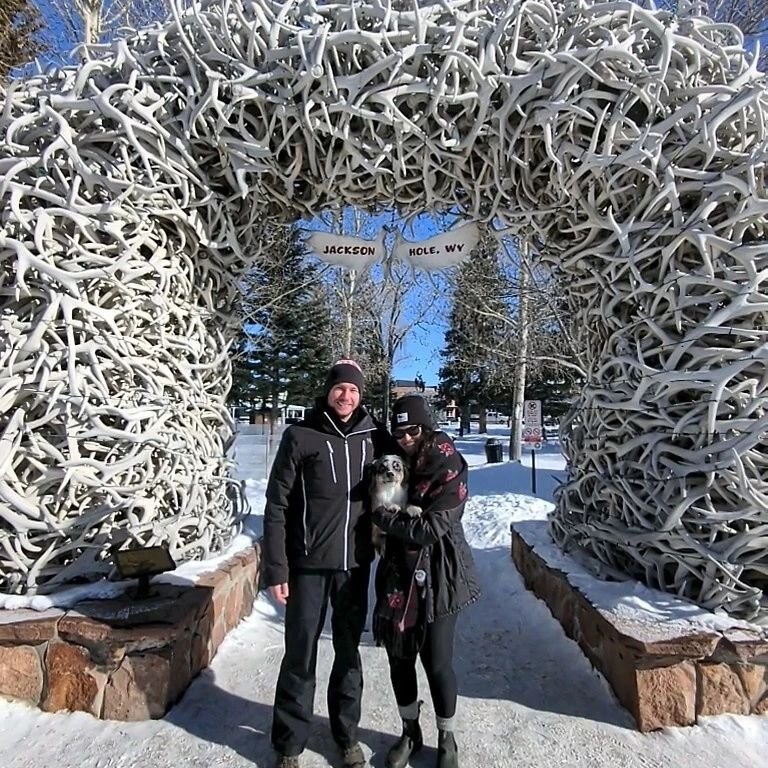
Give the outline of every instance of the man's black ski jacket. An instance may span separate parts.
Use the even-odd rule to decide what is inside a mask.
[[[373,558],[370,515],[367,511],[367,465],[379,456],[393,448],[392,439],[382,425],[375,422],[362,407],[353,415],[351,425],[339,425],[325,408],[315,407],[302,422],[288,427],[284,433],[273,464],[266,493],[262,563],[262,586],[271,586],[288,582],[288,568],[343,570],[369,564]]]

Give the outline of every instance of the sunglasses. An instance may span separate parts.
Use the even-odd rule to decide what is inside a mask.
[[[395,439],[401,439],[407,435],[412,437],[416,437],[420,435],[422,428],[420,425],[415,425],[402,428],[395,429],[392,433]]]

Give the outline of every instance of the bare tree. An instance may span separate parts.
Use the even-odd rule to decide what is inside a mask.
[[[31,0],[4,0],[0,6],[0,82],[7,80],[12,69],[30,62],[38,55],[46,50],[47,45],[41,38],[43,23],[41,15]]]
[[[174,0],[51,0],[51,4],[60,18],[69,49],[79,44],[95,44],[105,42],[113,38],[121,28],[140,28],[151,24],[168,16]]]
[[[508,345],[498,351],[498,358],[516,366],[524,357],[529,368],[535,372],[537,366],[561,366],[572,370],[579,375],[583,375],[582,345],[579,339],[579,329],[573,327],[569,314],[561,299],[563,292],[562,287],[550,272],[541,267],[537,252],[530,246],[522,247],[510,238],[502,236],[501,245],[506,274],[502,308],[496,302],[490,303],[480,289],[466,293],[462,299],[477,314],[506,326]],[[520,343],[520,324],[528,326],[528,338],[524,345]],[[448,273],[448,283],[455,285],[456,272]]]
[[[520,461],[522,444],[522,420],[527,374],[527,363],[529,352],[529,333],[530,297],[528,288],[530,271],[530,247],[524,242],[520,247],[521,265],[518,284],[519,288],[518,317],[516,332],[519,359],[513,370],[512,414],[509,445],[509,460]]]
[[[477,318],[477,326],[496,329],[493,335],[487,332],[473,337],[467,351],[473,359],[456,359],[456,350],[452,352],[452,366],[474,370],[481,359],[486,370],[476,373],[482,380],[482,387],[492,399],[505,400],[511,407],[513,415],[510,436],[509,455],[512,460],[520,459],[521,420],[524,396],[529,385],[538,381],[558,379],[568,380],[581,379],[584,374],[579,329],[573,327],[563,297],[564,292],[552,274],[541,266],[537,252],[531,247],[503,236],[497,250],[500,268],[499,285],[491,289],[481,281],[464,281],[460,291],[456,290],[459,271],[450,275],[454,305],[461,303],[466,324]],[[478,406],[482,423],[483,403],[478,399]]]
[[[329,292],[335,311],[337,333],[331,348],[340,356],[352,356],[362,365],[369,383],[369,398],[379,403],[383,418],[387,419],[389,414],[390,384],[394,367],[406,340],[427,323],[435,303],[435,294],[429,281],[423,279],[420,272],[408,264],[397,262],[391,257],[396,233],[404,223],[389,212],[371,214],[352,208],[325,212],[318,217],[327,231],[372,240],[384,230],[387,255],[383,262],[357,269],[335,266],[326,271]]]
[[[382,419],[388,423],[390,412],[389,383],[392,378],[395,364],[406,340],[431,320],[436,298],[427,281],[421,279],[421,273],[410,265],[393,261],[390,257],[385,265],[372,278],[374,290],[369,300],[365,302],[365,320],[363,326],[366,332],[363,342],[376,354],[371,355],[374,374],[379,382],[382,400]]]
[[[359,321],[363,306],[373,292],[369,268],[357,269],[339,266],[329,266],[326,272],[326,278],[329,294],[334,307],[336,324],[339,333],[332,341],[332,350],[337,357],[353,357],[358,349]],[[365,212],[351,208],[324,211],[318,218],[321,226],[324,230],[338,234],[370,239],[377,226]]]

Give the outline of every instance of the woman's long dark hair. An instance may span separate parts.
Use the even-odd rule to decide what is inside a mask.
[[[415,453],[410,457],[409,466],[412,468],[417,466],[420,458],[425,455],[435,447],[437,441],[436,436],[437,430],[433,427],[429,428],[422,425],[422,439]]]

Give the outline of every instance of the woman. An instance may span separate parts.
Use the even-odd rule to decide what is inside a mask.
[[[392,433],[409,466],[409,503],[421,507],[421,516],[380,508],[373,511],[373,521],[387,535],[385,553],[376,573],[377,603],[374,615],[374,630],[377,641],[387,648],[393,688],[403,722],[403,734],[389,751],[386,761],[387,768],[405,768],[412,753],[422,748],[423,740],[419,722],[416,658],[420,657],[426,673],[434,706],[438,731],[437,768],[458,768],[458,752],[453,731],[457,697],[457,686],[453,663],[454,635],[458,612],[479,597],[479,588],[472,556],[463,531],[461,520],[467,496],[467,464],[448,435],[436,429],[425,400],[416,394],[397,399],[393,406]]]

